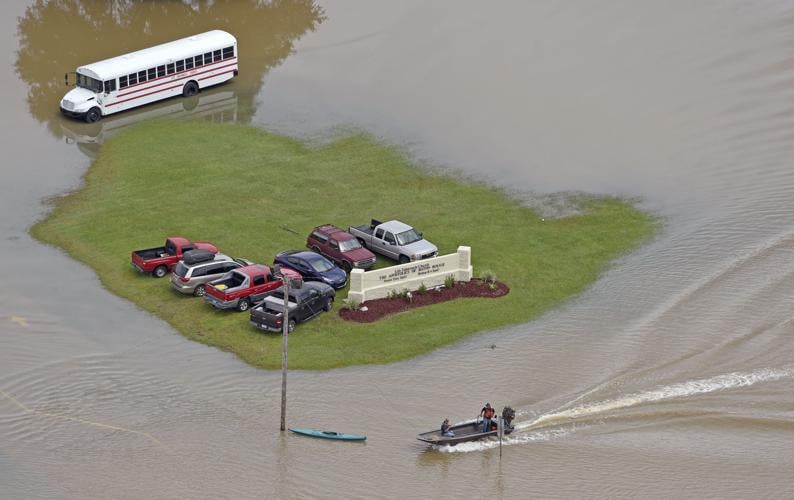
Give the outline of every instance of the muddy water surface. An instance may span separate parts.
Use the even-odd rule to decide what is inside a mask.
[[[4,497],[480,497],[760,497],[793,497],[794,435],[793,211],[791,46],[794,12],[778,2],[705,2],[577,4],[506,2],[494,5],[454,2],[335,2],[320,6],[307,2],[64,2],[11,2],[2,21],[6,62],[1,78],[4,128],[0,191],[0,392],[0,482]],[[160,321],[102,290],[91,270],[30,239],[25,230],[46,210],[43,199],[74,188],[103,141],[131,123],[166,115],[246,122],[313,140],[352,129],[367,131],[422,161],[506,186],[536,203],[542,194],[577,190],[634,197],[665,220],[658,238],[618,262],[582,296],[535,322],[477,336],[415,360],[386,366],[290,374],[289,424],[368,434],[367,444],[332,443],[278,434],[279,374],[251,369],[230,355],[183,339]],[[228,29],[240,39],[241,78],[187,101],[174,100],[114,117],[90,127],[58,117],[63,73],[81,64],[214,27]],[[461,446],[452,451],[427,450],[412,438],[445,418],[471,419],[485,400],[518,409],[518,429],[500,456],[493,443]]]

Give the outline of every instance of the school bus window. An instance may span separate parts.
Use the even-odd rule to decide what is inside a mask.
[[[128,80],[127,76],[121,76],[119,79],[119,88],[123,88],[127,87],[128,84],[127,83]]]
[[[150,80],[152,80],[156,78],[156,70],[155,68],[151,68],[147,70],[148,75],[147,79]]]
[[[221,52],[221,50],[215,50],[213,53],[213,61],[218,62],[216,61],[220,61],[222,57]]]
[[[185,67],[184,66],[184,61],[182,60],[180,60],[176,62],[176,68],[177,72],[179,72],[184,71]]]
[[[173,63],[169,63],[171,64],[167,64],[167,74],[170,75],[174,73],[175,71],[175,64]]]
[[[193,58],[187,58],[189,59],[185,59],[185,69],[192,69],[193,67]]]

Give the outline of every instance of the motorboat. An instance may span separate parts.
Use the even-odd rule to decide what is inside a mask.
[[[418,440],[431,444],[441,446],[453,446],[460,443],[474,441],[498,436],[497,419],[492,419],[492,425],[490,430],[483,432],[482,425],[482,421],[478,420],[459,424],[449,427],[453,436],[446,436],[442,435],[440,428],[435,430],[422,433],[417,436]],[[510,434],[514,429],[512,422],[515,417],[515,411],[510,407],[504,407],[501,415],[504,426],[504,435]]]

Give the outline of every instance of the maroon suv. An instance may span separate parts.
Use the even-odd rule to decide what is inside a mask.
[[[315,252],[323,255],[336,263],[347,272],[354,268],[369,269],[374,266],[376,259],[375,254],[363,247],[354,236],[338,227],[330,224],[315,227],[308,237],[306,246]]]

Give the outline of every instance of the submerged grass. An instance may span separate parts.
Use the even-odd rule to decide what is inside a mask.
[[[94,268],[105,287],[165,320],[188,338],[232,352],[250,364],[264,368],[280,367],[280,337],[255,330],[248,322],[248,313],[216,312],[201,299],[181,295],[171,290],[167,278],[159,280],[137,274],[128,263],[130,250],[159,245],[168,234],[213,242],[225,253],[269,264],[278,251],[305,246],[305,236],[315,225],[331,222],[343,227],[368,222],[370,218],[398,218],[416,226],[446,254],[463,244],[471,246],[475,274],[486,268],[510,286],[512,292],[502,299],[463,299],[402,313],[370,325],[342,321],[335,312],[347,292],[339,293],[334,311],[302,324],[290,338],[290,368],[323,369],[359,364],[386,363],[417,356],[476,332],[530,320],[585,289],[611,261],[651,235],[656,221],[619,198],[597,198],[585,202],[583,215],[542,221],[537,214],[494,188],[441,175],[430,175],[412,165],[398,152],[359,135],[317,149],[246,126],[167,121],[140,125],[105,144],[79,190],[57,200],[50,215],[31,229],[37,239],[64,249],[68,254]]]

